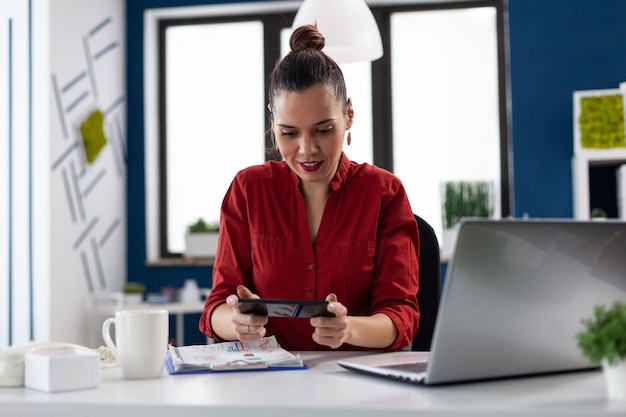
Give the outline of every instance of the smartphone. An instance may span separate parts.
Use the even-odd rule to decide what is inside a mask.
[[[335,315],[327,310],[328,301],[297,300],[289,299],[262,299],[240,298],[238,306],[241,312],[245,314],[251,314],[266,315],[270,317],[280,317],[307,318],[321,316],[334,317]]]

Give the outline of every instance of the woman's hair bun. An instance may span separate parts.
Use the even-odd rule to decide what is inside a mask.
[[[325,45],[325,39],[317,29],[316,25],[309,25],[311,24],[301,26],[295,29],[290,38],[290,47],[293,52],[299,49],[312,49],[321,51]]]

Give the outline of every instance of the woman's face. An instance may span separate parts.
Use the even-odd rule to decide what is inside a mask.
[[[325,84],[317,84],[302,92],[281,91],[275,96],[272,110],[273,119],[272,127],[280,153],[290,168],[298,175],[302,182],[321,183],[329,184],[337,169],[342,150],[345,132],[350,128],[353,118],[352,103],[348,99],[348,112],[344,113],[344,103],[335,99],[334,91]]]

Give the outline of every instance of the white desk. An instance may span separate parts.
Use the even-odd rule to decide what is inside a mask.
[[[116,311],[127,309],[166,309],[170,315],[175,315],[176,333],[176,343],[179,345],[184,345],[184,314],[202,313],[204,308],[204,302],[190,303],[175,303],[155,304],[147,303],[125,304],[119,303],[94,303],[91,321],[91,337],[90,342],[93,347],[97,347],[97,343],[101,330],[102,322],[99,320],[104,316],[114,316]]]
[[[384,417],[407,416],[467,417],[588,416],[626,416],[626,403],[607,402],[603,377],[600,371],[436,387],[426,387],[384,380],[354,373],[340,368],[335,362],[337,358],[356,355],[348,352],[315,353],[303,352],[305,363],[311,367],[307,370],[183,375],[172,376],[165,374],[157,380],[129,381],[122,379],[119,367],[102,370],[102,383],[97,389],[51,394],[43,393],[23,388],[0,388],[0,415],[9,417],[52,416],[75,417],[135,417],[139,416],[160,417],[182,416],[189,417],[247,417],[256,416],[289,417],[331,417],[335,416]]]

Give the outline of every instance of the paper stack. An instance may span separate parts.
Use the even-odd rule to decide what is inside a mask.
[[[227,342],[204,345],[194,345],[178,347],[170,346],[166,361],[166,368],[170,374],[204,372],[226,371],[261,370],[307,369],[300,357],[281,348],[275,337],[271,336],[263,338],[253,342]]]
[[[618,215],[621,220],[626,220],[626,164],[622,164],[616,171],[617,195],[617,201]]]

